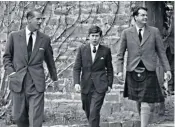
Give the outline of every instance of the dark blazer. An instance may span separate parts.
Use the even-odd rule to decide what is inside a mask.
[[[15,92],[20,92],[22,89],[22,85],[24,77],[25,76],[27,71],[29,72],[32,78],[36,88],[38,92],[44,92],[45,90],[45,77],[43,65],[43,61],[47,62],[46,63],[51,76],[52,80],[56,81],[57,79],[57,75],[54,61],[52,48],[50,44],[50,38],[46,35],[38,31],[36,40],[33,51],[31,55],[29,62],[28,60],[28,56],[26,38],[26,34],[25,30],[21,30],[17,32],[13,32],[9,35],[7,44],[6,45],[5,52],[3,56],[3,62],[6,70],[9,75],[13,72],[17,72],[13,75],[9,77],[9,89]]]
[[[97,91],[97,92],[102,93],[107,91],[109,85],[112,89],[113,77],[113,70],[111,53],[110,48],[108,48],[102,45],[99,45],[94,62],[93,64],[91,54],[90,44],[86,44],[88,45],[82,46],[78,49],[78,51],[74,66],[73,71],[74,84],[80,84],[81,86],[81,92],[87,94],[92,81],[94,85]]]
[[[156,70],[157,54],[164,68],[164,71],[169,71],[170,69],[170,68],[165,52],[165,48],[162,41],[159,30],[157,28],[146,25],[145,28],[143,35],[142,42],[140,43],[137,31],[135,26],[124,30],[121,35],[121,38],[119,44],[119,50],[117,54],[117,72],[123,72],[124,56],[124,54],[127,48],[128,53],[126,70],[129,71],[133,71],[137,66],[141,59],[147,70],[151,71],[155,71]]]

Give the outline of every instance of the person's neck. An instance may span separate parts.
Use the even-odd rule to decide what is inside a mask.
[[[30,25],[27,25],[28,30],[32,32],[35,32],[37,30],[33,29]]]
[[[144,24],[136,23],[137,27],[141,29],[147,24]]]
[[[94,45],[96,47],[100,44],[95,45],[91,44],[94,48]]]

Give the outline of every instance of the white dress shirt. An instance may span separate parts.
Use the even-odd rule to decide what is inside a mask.
[[[139,29],[143,29],[141,31],[141,35],[143,39],[143,35],[145,28],[145,27],[140,28],[136,25],[135,24],[136,28],[138,34],[139,36]]]
[[[33,43],[32,49],[33,51],[34,47],[36,40],[37,32],[35,30],[32,35]],[[28,46],[28,43],[31,31],[26,27],[26,40]]]
[[[94,62],[95,57],[99,46],[99,43],[96,47],[95,45],[96,49],[96,52],[94,54],[93,51],[93,47],[94,47],[91,43],[90,46],[91,50],[92,62]]]

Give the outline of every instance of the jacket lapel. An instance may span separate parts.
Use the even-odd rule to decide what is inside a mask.
[[[94,61],[93,65],[95,63],[97,59],[101,56],[102,52],[102,48],[100,44],[97,51]]]
[[[29,62],[30,63],[32,61],[36,54],[39,50],[39,48],[41,44],[43,37],[42,35],[38,30],[36,40],[33,51],[32,52]]]
[[[150,32],[148,26],[146,24],[145,29],[143,34],[142,43],[141,41],[141,46],[144,44],[150,35]]]
[[[86,47],[86,52],[84,52],[88,54],[84,55],[87,57],[88,61],[90,61],[90,62],[92,66],[92,61],[91,50],[90,45],[89,43]]]
[[[26,36],[26,32],[24,28],[20,33],[19,36],[20,41],[19,39],[19,41],[21,49],[24,55],[26,62],[28,62],[28,56],[27,47]]]
[[[135,40],[138,45],[140,45],[140,41],[138,35],[136,28],[137,27],[133,27],[131,30],[132,36]]]

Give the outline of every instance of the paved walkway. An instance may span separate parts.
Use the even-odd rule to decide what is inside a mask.
[[[175,127],[175,124],[172,122],[164,122],[166,123],[158,124],[154,124],[148,126],[150,127]],[[42,126],[45,127],[87,127],[87,125],[53,125],[51,126]],[[107,124],[102,124],[102,126],[100,127],[119,127],[116,123],[116,126],[111,126]],[[15,125],[7,126],[9,125],[5,126],[6,125],[2,126],[4,125],[0,125],[0,127],[18,127]],[[137,127],[139,127],[138,125]]]

